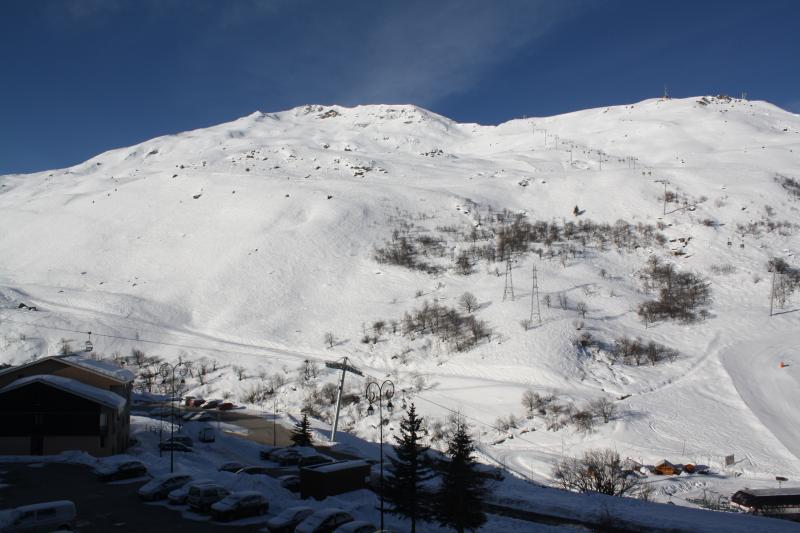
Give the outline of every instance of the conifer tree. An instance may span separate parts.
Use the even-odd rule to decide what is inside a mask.
[[[299,446],[311,446],[312,442],[312,437],[307,413],[304,412],[302,418],[295,426],[290,437],[294,445]]]
[[[420,445],[420,437],[422,418],[417,416],[414,404],[411,403],[406,416],[400,423],[400,435],[395,437],[397,444],[394,448],[396,457],[388,457],[390,463],[384,486],[384,497],[390,506],[388,510],[393,514],[408,517],[411,522],[411,533],[416,533],[416,521],[430,516],[428,501],[429,495],[422,484],[433,476],[427,455],[427,447]]]
[[[477,469],[473,456],[474,444],[464,420],[457,420],[456,430],[449,441],[447,454],[450,460],[442,462],[440,466],[442,480],[439,490],[434,499],[435,515],[442,526],[451,527],[462,533],[467,529],[476,530],[487,521],[483,508],[486,495],[488,491],[485,485],[485,479]]]

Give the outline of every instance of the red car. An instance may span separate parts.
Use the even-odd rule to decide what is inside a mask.
[[[230,402],[223,402],[225,403],[221,403],[218,407],[218,410],[225,411],[234,409],[234,404]]]

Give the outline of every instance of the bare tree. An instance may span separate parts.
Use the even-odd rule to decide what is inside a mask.
[[[591,402],[590,407],[591,411],[597,416],[602,417],[604,423],[608,423],[613,418],[616,413],[617,407],[612,401],[605,397],[601,397]]]
[[[529,419],[533,418],[535,411],[540,408],[543,404],[542,399],[539,394],[534,391],[528,388],[523,394],[522,399],[522,404],[528,413],[527,416]]]
[[[458,299],[458,304],[462,310],[468,313],[471,313],[477,309],[478,305],[478,301],[476,297],[472,293],[468,292],[464,292]]]
[[[561,292],[559,293],[558,294],[558,301],[559,305],[562,309],[566,310],[568,306],[568,298],[566,294],[567,293]]]
[[[603,450],[587,450],[582,459],[572,458],[567,458],[556,464],[553,470],[553,477],[560,486],[568,490],[583,492],[597,492],[610,495],[622,496],[634,490],[638,484],[638,479],[624,472],[619,455],[615,451],[607,449]]]
[[[572,415],[572,420],[575,425],[578,431],[588,433],[594,430],[594,417],[593,413],[588,410],[582,410],[584,409],[577,411]]]
[[[548,294],[543,297],[543,301],[548,308],[550,308],[552,303],[552,299],[550,295]]]
[[[582,301],[580,301],[576,303],[576,308],[577,312],[581,315],[581,317],[585,319],[588,308],[586,303]]]
[[[336,341],[334,334],[331,332],[326,332],[324,335],[324,341],[328,348],[332,348],[334,345]]]
[[[234,365],[232,368],[239,381],[243,381],[246,377],[246,370],[243,366]]]

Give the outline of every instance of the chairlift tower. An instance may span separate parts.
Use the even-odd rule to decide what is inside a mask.
[[[506,257],[506,261],[505,280],[503,296],[502,300],[506,301],[507,298],[513,301],[514,299],[513,279],[512,275],[511,256],[510,252],[507,252]]]
[[[362,372],[353,366],[348,364],[348,358],[344,357],[343,362],[325,362],[326,367],[341,370],[341,376],[337,394],[336,407],[334,419],[330,436],[330,441],[334,442],[337,429],[345,378],[347,372],[350,372],[356,375],[363,376]]]
[[[531,303],[530,315],[529,322],[532,323],[535,313],[539,325],[541,325],[541,316],[539,298],[539,292],[537,270],[535,262],[532,267],[532,280]],[[535,302],[535,308],[534,305],[534,300]]]

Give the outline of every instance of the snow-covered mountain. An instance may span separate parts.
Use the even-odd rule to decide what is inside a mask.
[[[793,364],[800,339],[799,295],[769,317],[771,278],[765,263],[774,256],[800,267],[800,117],[766,103],[715,96],[676,100],[659,99],[550,117],[518,119],[496,126],[458,123],[415,106],[306,106],[279,113],[256,113],[226,124],[155,139],[101,154],[75,167],[27,175],[0,175],[0,359],[12,363],[56,351],[62,337],[81,343],[89,330],[97,352],[128,354],[133,347],[166,357],[213,358],[247,368],[250,379],[239,381],[230,371],[193,390],[210,395],[230,391],[235,399],[261,374],[297,367],[303,359],[332,360],[346,356],[367,372],[418,392],[417,406],[432,420],[448,414],[441,406],[464,412],[481,432],[481,453],[525,475],[548,477],[554,459],[590,448],[614,447],[623,455],[652,462],[662,458],[720,466],[722,457],[733,453],[750,486],[779,476],[800,477],[800,416],[793,407],[800,399],[800,360]],[[665,319],[645,325],[635,311],[647,298],[640,276],[651,254],[710,281],[712,299],[708,317],[690,324]],[[469,349],[429,333],[403,335],[403,317],[427,304],[453,307],[466,290],[477,296],[478,308],[470,313],[493,332]],[[578,407],[603,396],[615,400],[618,415],[587,433],[571,424],[550,432],[555,414],[527,419],[520,399],[527,388]],[[506,263],[485,259],[520,213],[531,226],[543,221],[560,232],[551,242],[529,242],[514,254],[510,270],[515,298],[506,293]],[[652,341],[679,352],[674,361],[612,362],[612,345],[622,336]],[[416,268],[376,260],[376,250],[395,246],[401,237],[417,249]],[[521,325],[531,314],[531,270],[537,266],[542,324]],[[564,235],[587,222],[609,225],[596,240]],[[375,430],[351,410],[351,430],[373,439]],[[518,428],[498,433],[495,420],[513,413],[522,419]],[[690,493],[698,487],[676,483],[663,490]],[[374,322],[385,321],[377,343],[361,341],[375,335]],[[287,393],[290,406],[302,401],[302,389]],[[336,336],[333,348],[323,342],[326,331]],[[361,390],[363,382],[348,377],[350,387]],[[456,262],[464,254],[468,275]]]

